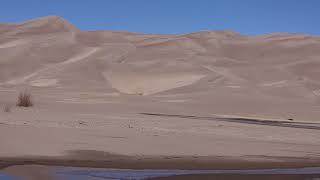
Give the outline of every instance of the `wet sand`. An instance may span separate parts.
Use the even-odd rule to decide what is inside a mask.
[[[106,153],[108,152],[81,150],[83,151],[71,151],[67,156],[55,157],[27,157],[1,158],[0,163],[1,171],[10,175],[26,178],[24,179],[43,180],[50,179],[50,167],[58,166],[71,167],[102,168],[135,169],[174,169],[197,170],[240,169],[244,170],[251,169],[292,168],[313,167],[320,167],[320,159],[297,158],[277,157],[265,157],[265,159],[269,158],[269,160],[261,161],[251,161],[235,159],[228,157],[213,157],[161,156],[128,156]],[[228,180],[237,179],[246,179],[250,180],[259,179],[266,180],[270,179],[275,180],[279,179],[284,180],[288,179],[299,180],[303,180],[314,177],[320,177],[315,175],[233,175],[220,175],[185,175],[162,178],[153,178],[154,180],[171,179],[175,180],[186,179],[224,179]]]
[[[211,179],[218,180],[314,180],[319,179],[320,175],[272,175],[240,175],[236,174],[232,175],[224,175],[220,174],[222,175],[185,175],[168,177],[152,178],[149,180],[200,180],[198,179],[205,180],[213,180]]]
[[[17,165],[37,165],[60,166],[85,167],[100,168],[138,169],[191,169],[189,170],[202,169],[257,169],[280,168],[291,168],[314,167],[320,167],[320,159],[314,158],[271,157],[266,156],[256,157],[257,160],[247,160],[252,157],[235,158],[220,156],[148,156],[144,155],[130,156],[110,153],[101,151],[89,150],[78,150],[76,151],[68,151],[65,156],[47,157],[43,156],[35,157],[37,156],[21,157],[0,157],[0,168],[4,168]]]
[[[138,180],[142,179],[159,180],[183,180],[202,179],[207,180],[211,179],[222,180],[290,180],[316,180],[320,178],[320,173],[317,173],[315,169],[311,172],[307,170],[294,170],[296,169],[289,170],[277,169],[278,174],[273,171],[259,170],[254,173],[246,170],[237,170],[237,172],[228,170],[224,170],[221,172],[206,170],[203,171],[199,170],[161,170],[147,169],[141,170],[97,168],[85,168],[53,166],[33,165],[17,165],[15,166],[8,167],[0,171],[0,177],[17,178],[22,178],[25,180],[49,180],[72,179],[84,179],[88,180],[107,179],[134,179]]]

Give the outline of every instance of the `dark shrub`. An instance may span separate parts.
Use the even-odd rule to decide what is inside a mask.
[[[22,92],[21,91],[18,97],[18,100],[16,105],[19,107],[32,107],[34,105],[32,99],[32,97],[30,93],[26,91]]]

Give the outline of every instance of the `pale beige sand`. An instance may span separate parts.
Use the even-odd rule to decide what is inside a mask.
[[[318,158],[320,150],[320,130],[314,129],[259,125],[220,121],[218,117],[244,117],[287,121],[292,118],[294,122],[316,123],[311,126],[318,126],[320,114],[319,107],[320,75],[320,38],[301,34],[274,34],[262,36],[248,37],[231,32],[219,31],[200,32],[182,35],[152,35],[124,32],[100,31],[81,31],[59,17],[47,17],[22,23],[14,24],[0,24],[0,107],[14,103],[20,90],[28,89],[34,95],[35,107],[27,109],[14,107],[10,113],[0,112],[0,157],[43,156],[61,156],[72,150],[94,150],[126,155],[175,156],[220,156],[253,161],[282,161],[271,157],[306,158]],[[174,116],[147,116],[139,113],[152,113],[206,117],[211,118],[185,118]]]

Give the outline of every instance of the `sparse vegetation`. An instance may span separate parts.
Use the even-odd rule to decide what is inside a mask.
[[[12,106],[8,104],[6,104],[3,109],[3,111],[8,113],[11,112],[11,108]]]
[[[15,104],[19,107],[32,107],[34,104],[32,100],[32,96],[31,93],[27,92],[29,91],[23,91],[25,92],[20,92],[19,96],[18,97],[17,104]]]

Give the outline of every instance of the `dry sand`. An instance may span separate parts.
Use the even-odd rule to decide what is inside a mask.
[[[81,31],[61,18],[52,16],[15,24],[0,24],[0,106],[14,105],[18,92],[27,88],[32,94],[36,105],[31,108],[12,108],[10,113],[0,111],[0,157],[6,164],[10,161],[19,164],[44,159],[46,160],[73,157],[68,160],[77,160],[77,157],[69,156],[72,151],[92,150],[133,157],[151,157],[174,158],[199,157],[206,164],[205,157],[228,159],[239,161],[267,163],[278,163],[304,161],[317,165],[320,157],[320,100],[320,50],[320,38],[308,35],[282,33],[251,37],[225,31],[210,31],[179,35],[160,35],[105,31]],[[109,156],[98,157],[108,162]],[[251,123],[254,118],[259,123]]]

